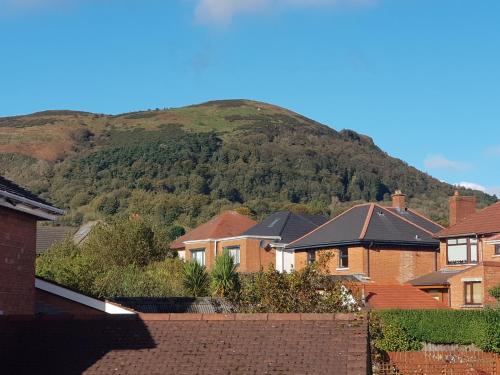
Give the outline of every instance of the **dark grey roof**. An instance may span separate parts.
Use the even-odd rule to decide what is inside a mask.
[[[1,176],[0,177],[0,191],[4,191],[15,195],[19,197],[28,199],[33,201],[39,203],[46,205],[50,205],[51,204],[32,193]]]
[[[291,249],[303,249],[345,245],[366,244],[372,243],[376,244],[435,247],[440,243],[432,237],[432,233],[426,231],[408,221],[404,220],[402,216],[394,213],[390,210],[376,204],[364,204],[352,208],[301,238],[291,243],[287,247]]]
[[[113,299],[113,301],[127,308],[131,308],[137,312],[144,313],[202,313],[206,314],[219,313],[229,313],[233,310],[231,306],[226,300],[214,298],[206,297],[190,298],[192,297],[167,297],[163,298],[133,297],[122,297]]]
[[[440,285],[448,285],[448,278],[452,277],[461,272],[465,271],[465,269],[461,270],[453,269],[443,269],[441,270],[432,272],[421,276],[415,279],[409,281],[408,283],[414,286],[419,286]]]
[[[402,217],[423,228],[435,234],[444,228],[431,220],[420,215],[410,209],[403,209],[390,207],[388,209]]]
[[[261,222],[243,233],[242,235],[267,236],[274,236],[282,238],[279,242],[284,243],[288,243],[297,239],[326,222],[326,218],[320,215],[313,215],[287,211],[273,213]]]
[[[43,226],[39,225],[37,228],[36,241],[36,253],[40,254],[44,252],[51,246],[55,243],[62,241],[67,237],[73,234],[76,229],[72,227],[62,226],[57,227],[49,226]]]

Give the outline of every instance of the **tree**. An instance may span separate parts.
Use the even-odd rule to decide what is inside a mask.
[[[226,297],[233,296],[239,292],[239,288],[240,286],[238,273],[236,271],[236,266],[233,257],[229,254],[228,250],[224,250],[222,255],[217,256],[215,260],[215,264],[211,274],[211,283],[212,295],[219,297]]]
[[[188,294],[194,297],[206,296],[208,292],[209,284],[209,276],[207,272],[205,267],[194,261],[190,261],[185,264],[183,272],[183,285],[185,289]]]

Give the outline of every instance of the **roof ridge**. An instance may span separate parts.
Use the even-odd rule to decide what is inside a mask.
[[[282,237],[283,232],[290,218],[293,213],[294,212],[288,211],[287,214],[286,218],[281,228],[279,233],[279,237],[283,238]]]
[[[434,233],[414,223],[399,215],[398,215],[390,210],[385,208],[384,207],[377,204],[377,206],[381,208],[385,211],[388,212],[395,217],[402,220],[411,225],[425,232],[431,236],[432,237],[434,237]]]
[[[371,202],[369,210],[366,216],[365,221],[360,234],[359,238],[360,240],[364,239],[365,236],[367,232],[369,224],[373,215],[375,204]]]
[[[288,246],[289,246],[301,240],[307,236],[313,233],[327,225],[344,215],[349,212],[355,208],[367,205],[369,203],[363,203],[365,204],[361,204],[355,205],[333,218],[332,218],[316,228],[300,237],[288,244]]]

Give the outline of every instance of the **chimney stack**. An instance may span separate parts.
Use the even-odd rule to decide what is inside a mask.
[[[449,225],[452,226],[462,221],[466,217],[476,212],[476,198],[473,196],[461,196],[459,192],[455,191],[454,195],[449,199]]]
[[[398,191],[397,189],[393,195],[392,193],[392,207],[397,208],[401,210],[405,210],[407,208],[406,205],[406,195],[402,193],[402,191],[398,189]]]

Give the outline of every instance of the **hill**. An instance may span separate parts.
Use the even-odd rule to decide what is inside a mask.
[[[225,100],[178,108],[128,113],[116,116],[70,111],[47,111],[24,116],[0,118],[0,173],[24,185],[36,193],[70,211],[62,221],[73,224],[110,215],[128,215],[135,213],[150,217],[167,228],[174,226],[192,227],[224,209],[235,208],[259,218],[277,209],[289,208],[331,215],[358,201],[387,201],[394,189],[402,189],[409,197],[411,206],[443,223],[447,221],[447,199],[454,188],[390,156],[375,145],[370,137],[348,130],[338,131],[288,110],[263,103],[245,100]],[[476,195],[481,205],[491,204],[497,198],[477,191],[467,191]]]

